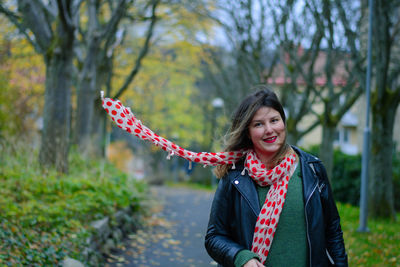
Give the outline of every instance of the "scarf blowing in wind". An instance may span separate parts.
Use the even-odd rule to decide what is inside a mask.
[[[118,127],[134,135],[143,140],[150,141],[155,145],[168,152],[168,159],[175,154],[189,161],[211,166],[230,164],[235,170],[235,164],[240,158],[245,158],[245,167],[242,172],[244,176],[246,169],[251,178],[260,186],[270,186],[264,203],[259,214],[254,231],[252,247],[251,250],[259,256],[262,263],[264,264],[269,252],[283,206],[285,201],[288,184],[296,159],[296,155],[291,149],[286,155],[273,169],[267,170],[266,166],[259,160],[254,150],[248,150],[221,152],[216,153],[204,152],[197,153],[185,149],[164,138],[159,136],[144,125],[133,114],[129,108],[124,107],[120,101],[109,98],[103,98],[103,91],[102,94],[102,105],[105,110],[111,117]]]

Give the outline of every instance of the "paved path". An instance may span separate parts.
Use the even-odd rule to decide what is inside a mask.
[[[111,267],[127,266],[136,267],[154,266],[169,267],[208,267],[217,265],[208,255],[204,247],[204,236],[206,231],[213,194],[203,191],[184,188],[156,187],[152,187],[152,191],[159,201],[160,205],[153,205],[154,215],[147,219],[148,227],[130,236],[118,250],[112,253],[106,266]]]

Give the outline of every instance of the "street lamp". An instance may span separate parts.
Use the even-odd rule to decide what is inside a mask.
[[[218,98],[214,98],[211,103],[213,108],[211,122],[211,129],[212,139],[210,142],[210,147],[209,149],[211,150],[213,146],[213,142],[216,132],[216,126],[217,118],[219,115],[220,110],[223,108],[224,104],[224,102],[222,98],[216,97]]]
[[[224,106],[224,102],[222,98],[216,97],[218,98],[214,98],[212,101],[212,105],[215,110],[223,107]]]
[[[212,100],[212,102],[213,112],[211,130],[212,136],[211,138],[213,139],[210,141],[210,149],[212,149],[215,135],[216,135],[216,123],[219,112],[223,107],[224,106],[224,102],[222,98],[217,97]],[[211,185],[213,188],[216,184],[216,177],[215,179],[213,172],[211,175]]]
[[[174,183],[178,183],[179,179],[178,178],[178,166],[179,164],[178,159],[179,161],[178,157],[174,157],[173,160],[172,165],[173,181]],[[172,135],[172,140],[174,143],[178,143],[179,139],[179,133],[175,132],[173,132]]]
[[[368,198],[369,163],[369,153],[370,131],[369,123],[370,103],[371,72],[372,64],[371,66],[372,50],[372,36],[373,4],[373,0],[369,0],[369,17],[368,40],[367,62],[366,93],[366,119],[364,133],[362,161],[361,187],[360,192],[360,224],[358,230],[360,232],[370,232],[367,226]]]

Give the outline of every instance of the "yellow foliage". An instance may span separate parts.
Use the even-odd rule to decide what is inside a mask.
[[[24,38],[16,34],[16,30],[14,26],[1,16],[0,21],[1,22],[0,31],[2,35],[0,42],[0,69],[2,73],[2,92],[0,95],[0,101],[1,107],[0,111],[2,119],[7,120],[8,128],[13,130],[7,134],[12,134],[16,132],[23,133],[32,132],[37,125],[36,122],[42,111],[45,79],[45,65],[42,57],[35,52],[31,44]]]
[[[132,150],[128,147],[126,142],[124,141],[118,141],[110,144],[107,149],[107,157],[109,161],[115,165],[118,169],[127,173],[129,172],[129,168],[128,167],[130,162],[133,160],[134,156]]]
[[[198,46],[192,44],[186,41],[181,41],[152,48],[151,52],[143,61],[142,67],[138,75],[132,84],[131,89],[126,92],[121,100],[132,109],[133,113],[146,125],[160,135],[177,143],[182,146],[188,146],[194,143],[200,144],[204,142],[204,120],[203,111],[200,104],[196,99],[198,98],[198,89],[196,86],[196,81],[201,78],[202,74],[200,70],[202,55],[202,49]],[[114,83],[116,89],[123,84],[123,78],[130,72],[129,61],[133,63],[136,55],[122,53],[116,63],[120,65],[116,69],[116,78]],[[136,47],[138,44],[131,40],[132,45],[129,47]]]

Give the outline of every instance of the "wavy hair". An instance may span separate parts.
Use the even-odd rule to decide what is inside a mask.
[[[256,112],[262,107],[269,107],[279,112],[286,127],[286,118],[283,107],[275,93],[265,85],[258,85],[251,88],[251,91],[255,91],[255,92],[247,96],[240,104],[233,114],[231,121],[231,125],[227,133],[224,137],[224,151],[232,151],[245,150],[253,148],[253,145],[249,135],[249,126]],[[219,178],[222,178],[233,165],[219,165],[214,170],[215,175]],[[289,147],[285,139],[285,142],[274,158],[273,162],[278,162],[280,158],[284,155]]]

